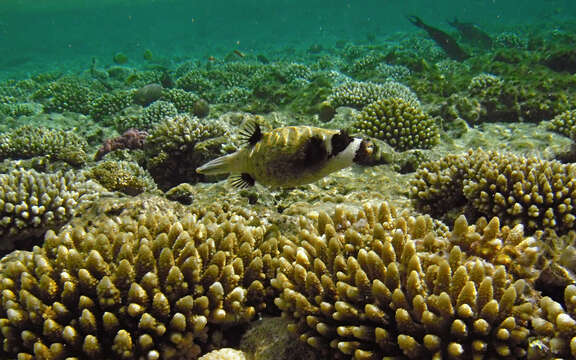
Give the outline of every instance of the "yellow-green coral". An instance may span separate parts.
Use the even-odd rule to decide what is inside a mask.
[[[540,300],[541,313],[532,320],[533,331],[535,335],[534,339],[530,342],[529,355],[529,359],[549,359],[552,353],[555,358],[576,358],[576,286],[572,284],[566,287],[564,294],[563,305],[546,296]]]
[[[554,117],[551,122],[551,129],[559,133],[568,137],[574,138],[576,135],[576,110],[568,110]]]
[[[91,104],[97,94],[89,87],[85,85],[75,78],[67,78],[61,80],[52,82],[34,93],[32,98],[44,101],[44,108],[46,112],[61,112],[68,111],[86,114],[90,113],[91,109]]]
[[[147,162],[146,166],[160,188],[164,190],[184,182],[198,182],[199,176],[195,170],[200,165],[222,154],[222,146],[227,140],[222,136],[227,132],[219,122],[211,121],[201,121],[196,117],[185,114],[180,114],[165,119],[152,129],[145,145],[145,152],[147,156]]]
[[[266,306],[268,281],[273,273],[275,259],[282,244],[260,223],[256,214],[229,213],[215,207],[214,211],[189,212],[186,216],[178,216],[165,205],[157,203],[136,218],[123,214],[91,221],[88,225],[68,226],[59,233],[49,232],[42,247],[35,247],[33,252],[17,254],[6,262],[0,275],[0,326],[3,342],[0,354],[1,358],[36,359],[92,358],[135,359],[194,359],[220,337],[216,333],[227,326],[242,324],[251,320]],[[146,201],[139,205],[133,204],[126,211],[149,206]]]
[[[144,169],[140,167],[137,163],[128,161],[119,161],[108,160],[99,163],[87,171],[86,176],[96,181],[110,191],[119,191],[131,195],[136,195],[146,191],[151,191],[156,189],[156,185],[148,172]]]
[[[388,357],[423,359],[458,359],[491,358],[515,359],[525,356],[530,332],[529,321],[535,308],[528,300],[526,282],[509,277],[503,266],[497,266],[476,257],[469,257],[456,246],[451,246],[436,232],[429,218],[397,215],[394,209],[383,203],[380,207],[367,205],[356,216],[340,209],[331,217],[321,212],[314,221],[301,220],[302,228],[295,247],[285,247],[280,259],[278,275],[272,284],[281,292],[275,302],[283,314],[295,322],[288,328],[300,335],[300,339],[332,358],[377,359]]]
[[[86,150],[87,144],[85,140],[74,132],[35,126],[25,125],[0,136],[0,159],[12,158],[13,159],[21,159],[30,158],[38,156],[45,156],[54,161],[64,161],[72,165],[81,165],[86,162],[87,158]]]
[[[417,96],[413,93],[411,89],[406,86],[394,81],[389,81],[383,84],[367,82],[347,82],[335,88],[327,100],[333,107],[346,106],[352,107],[357,109],[361,109],[365,106],[381,99],[394,98],[400,98],[411,105],[417,107],[419,103]]]
[[[136,128],[145,130],[149,129],[166,118],[174,116],[178,114],[178,110],[172,103],[165,101],[157,100],[144,109],[142,116],[140,118],[140,123]]]
[[[98,97],[96,97],[90,101],[89,105],[90,109],[89,110],[90,114],[94,119],[99,120],[104,118],[107,116],[115,114],[129,106],[132,102],[135,90],[122,90],[111,93],[105,93]],[[123,129],[133,126],[134,125],[126,125]]]
[[[374,102],[364,107],[353,126],[355,130],[365,134],[385,141],[395,149],[401,151],[417,148],[427,149],[435,145],[439,140],[439,130],[433,118],[417,107],[400,98],[386,98]]]
[[[56,229],[73,217],[82,207],[97,199],[102,189],[92,182],[87,182],[83,176],[71,171],[64,173],[45,174],[30,170],[11,170],[5,174],[0,174],[0,239],[1,237],[0,248],[9,250],[15,246],[14,242],[27,237],[36,237],[40,236],[49,229]]]
[[[412,184],[411,192],[416,201],[417,206],[436,215],[443,215],[459,206],[464,206],[467,212],[475,216],[498,217],[503,224],[510,225],[523,224],[530,233],[536,230],[553,230],[561,234],[574,229],[576,225],[576,210],[573,205],[576,200],[576,165],[545,160],[534,157],[521,157],[509,153],[485,152],[480,149],[459,155],[449,155],[439,160],[426,163],[420,167]]]

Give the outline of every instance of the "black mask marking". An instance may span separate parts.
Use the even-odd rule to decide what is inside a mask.
[[[327,151],[321,138],[319,137],[312,137],[306,144],[304,148],[304,157],[303,161],[304,161],[303,165],[308,166],[315,165],[320,163],[326,159],[328,155]]]
[[[347,147],[353,140],[353,138],[349,136],[347,132],[345,130],[341,130],[340,132],[332,136],[331,141],[332,151],[330,155],[335,156],[347,148]]]

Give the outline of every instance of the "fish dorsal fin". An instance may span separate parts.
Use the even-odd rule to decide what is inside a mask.
[[[263,135],[260,126],[257,122],[253,120],[248,120],[244,127],[240,132],[240,139],[241,143],[249,146],[253,146],[260,141]]]
[[[243,174],[234,175],[230,177],[230,182],[234,188],[241,189],[247,188],[255,185],[255,181],[253,177],[247,173],[241,173]]]

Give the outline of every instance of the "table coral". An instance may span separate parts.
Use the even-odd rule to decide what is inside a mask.
[[[5,134],[0,135],[0,159],[4,159],[8,158],[17,159],[30,158],[38,156],[45,156],[54,161],[63,161],[75,166],[83,165],[87,159],[86,151],[87,145],[85,140],[74,132],[48,128],[40,126],[36,126],[26,125],[11,131]]]

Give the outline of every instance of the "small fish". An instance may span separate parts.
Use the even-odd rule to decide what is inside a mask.
[[[259,124],[250,124],[241,134],[245,143],[244,147],[234,153],[226,155],[211,161],[196,169],[198,173],[206,175],[231,174],[231,183],[238,188],[244,188],[252,186],[257,182],[261,184],[275,188],[288,188],[311,183],[320,179],[331,173],[347,167],[355,163],[362,164],[371,154],[372,150],[371,143],[365,140],[349,136],[346,131],[330,130],[307,126],[292,126],[279,128],[266,132],[262,132]]]
[[[434,40],[437,45],[441,47],[448,56],[453,60],[462,61],[470,57],[458,44],[455,39],[442,30],[433,27],[426,24],[419,18],[415,16],[407,16],[408,20],[414,25],[426,31],[432,40]]]
[[[491,49],[493,45],[493,39],[484,31],[477,25],[473,23],[465,23],[459,22],[456,18],[452,21],[448,21],[449,24],[457,30],[460,34],[463,40],[472,45],[478,47],[486,49]]]
[[[244,58],[245,56],[245,54],[240,51],[236,49],[232,51],[234,52],[233,53],[237,55],[239,57]]]

